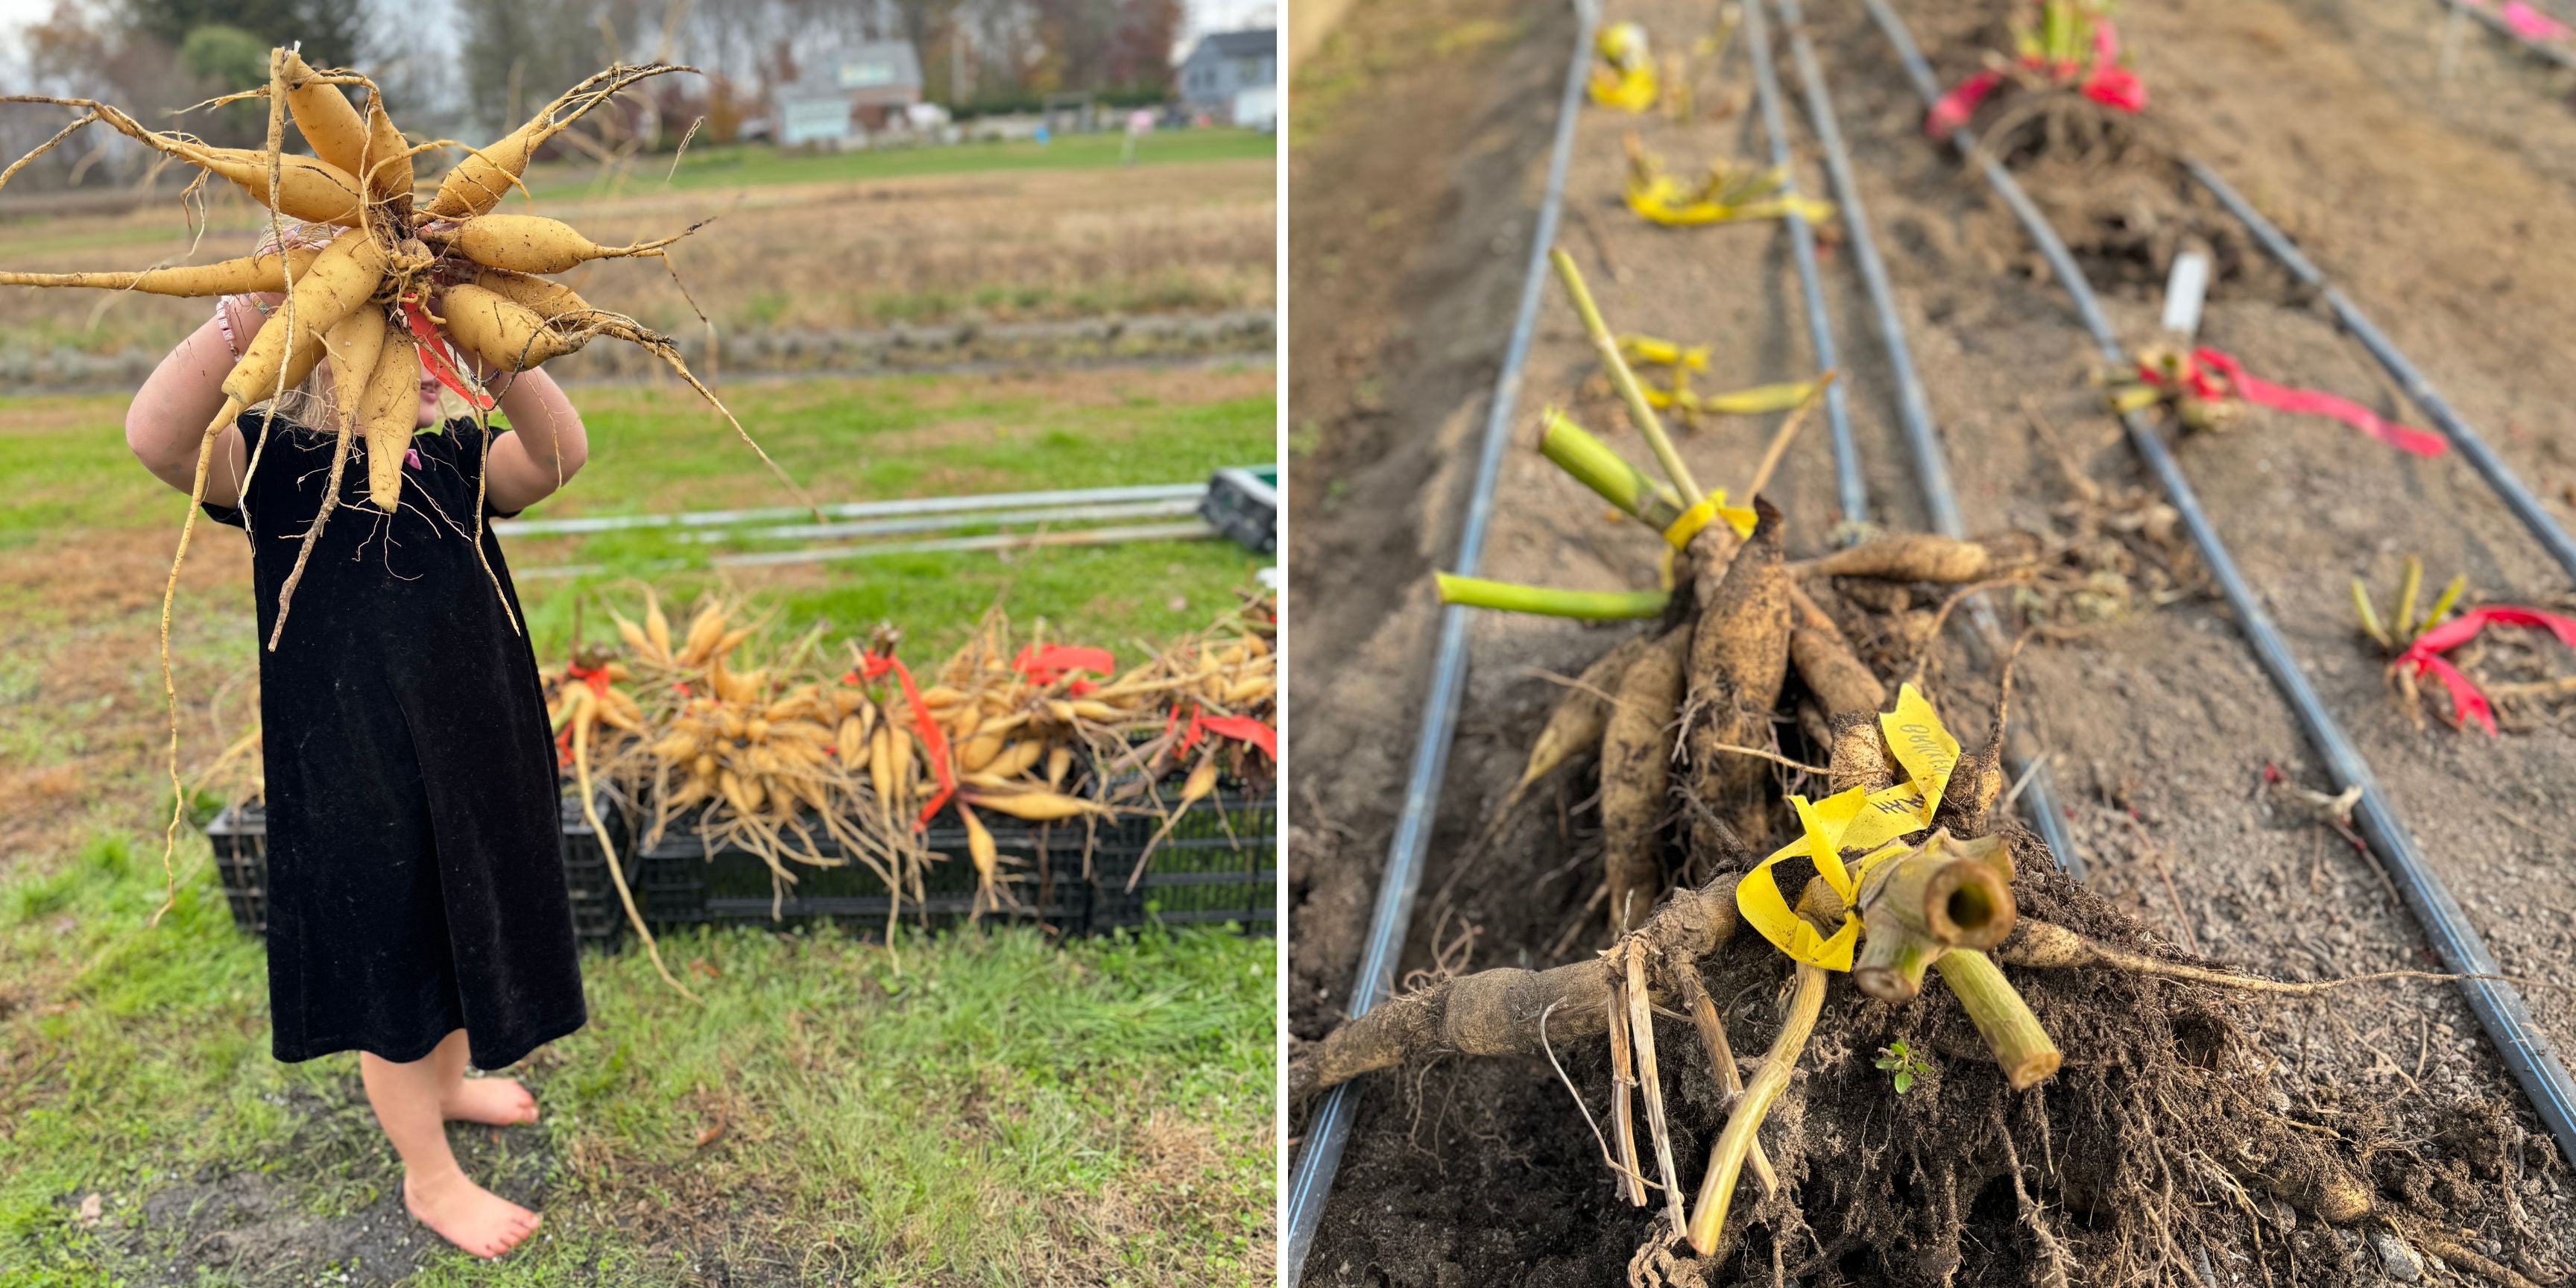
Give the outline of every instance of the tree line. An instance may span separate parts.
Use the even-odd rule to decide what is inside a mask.
[[[52,13],[24,34],[19,89],[111,100],[145,120],[231,146],[255,145],[264,133],[264,107],[255,103],[174,112],[265,82],[269,47],[296,42],[311,65],[357,67],[377,80],[405,128],[487,138],[523,120],[562,89],[612,61],[678,60],[705,74],[657,80],[652,94],[599,121],[611,141],[669,150],[695,121],[701,142],[727,142],[768,110],[777,87],[807,75],[829,75],[833,58],[863,41],[899,41],[911,45],[921,65],[924,99],[966,114],[1019,105],[1055,92],[1086,91],[1120,103],[1156,101],[1174,84],[1170,56],[1183,24],[1182,0],[360,0],[57,0]],[[11,190],[132,180],[149,160],[96,130],[12,180]],[[40,108],[0,110],[0,146],[20,155],[64,124]]]

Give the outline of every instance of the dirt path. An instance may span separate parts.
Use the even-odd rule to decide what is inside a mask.
[[[1340,1016],[1418,707],[1432,613],[1425,569],[1450,557],[1466,439],[1477,426],[1527,242],[1493,246],[1499,208],[1526,210],[1546,142],[1543,108],[1495,159],[1471,112],[1408,111],[1416,101],[1534,107],[1558,82],[1571,23],[1545,14],[1509,48],[1417,65],[1379,89],[1407,130],[1303,137],[1293,175],[1291,415],[1321,446],[1296,466],[1300,797],[1292,861],[1292,1032],[1311,1040]],[[2432,87],[2438,8],[2185,0],[2124,11],[2124,30],[2172,143],[2208,160],[2309,249],[2562,515],[2576,416],[2553,397],[2569,369],[2551,342],[2576,331],[2576,265],[2548,252],[2575,234],[2576,122],[2556,101],[2565,80],[2471,29],[2447,91]],[[2562,1050],[2576,1048],[2576,903],[2552,877],[2550,824],[2576,751],[2554,727],[2489,739],[2407,722],[2350,622],[2348,577],[2388,587],[2407,552],[2496,602],[2567,602],[2565,581],[2455,457],[2413,462],[2329,422],[2264,414],[2178,450],[2232,550],[2420,841]],[[2049,751],[2098,890],[2213,958],[2300,977],[2427,963],[2424,941],[2369,859],[2262,790],[2265,765],[2322,788],[2314,755],[2214,598],[2192,598],[2025,657],[2026,717]],[[2092,345],[2008,215],[1918,132],[1919,103],[1858,5],[1828,3],[1814,30],[1973,529],[2048,528],[2070,488],[2024,409],[2043,415],[2103,486],[2144,482],[2089,385]],[[1544,1069],[1488,1061],[1373,1083],[1309,1272],[1313,1283],[1600,1282],[1617,1278],[1648,1219],[1614,1203],[1589,1134]],[[1750,113],[1686,125],[1590,112],[1581,124],[1563,234],[1617,328],[1718,346],[1704,390],[1809,374],[1795,280],[1775,225],[1654,231],[1618,207],[1619,134],[1632,128],[1678,172],[1765,147]],[[1471,855],[1458,849],[1510,776],[1554,689],[1529,669],[1570,670],[1605,646],[1586,628],[1487,615],[1475,627],[1475,669],[1435,841],[1425,899],[1402,969],[1463,965],[1556,964],[1599,946],[1581,907],[1594,882],[1580,836]],[[2131,338],[2148,338],[2163,256],[2185,232],[2217,242],[2224,265],[2202,336],[2266,375],[2400,410],[2374,364],[2152,155],[2086,173],[2045,161],[2031,177]],[[2455,991],[2429,985],[2249,1011],[2247,1021],[2299,1080],[2385,1096],[2418,1137],[2467,1104],[2520,1100]],[[1613,523],[1532,453],[1507,461],[1487,575],[1604,589],[1645,585],[1653,538]],[[1825,267],[1877,518],[1900,528],[1923,522],[1858,283],[1838,257]],[[1552,294],[1526,376],[1524,421],[1555,400],[1637,460],[1644,450],[1598,391],[1570,309]],[[1905,6],[1936,68],[1956,77],[2002,35],[1991,6],[1953,2]],[[1792,548],[1819,549],[1833,518],[1824,436],[1811,432],[1772,494],[1792,516]],[[1739,484],[1770,425],[1733,421],[1704,428],[1683,449],[1705,482]],[[2564,1171],[2533,1166],[2516,1189],[2537,1233],[2576,1229]],[[1667,50],[1710,23],[1708,5],[1622,0],[1606,16],[1641,20]],[[1370,290],[1318,290],[1297,266],[1357,244],[1380,266]],[[1404,18],[1362,9],[1336,41],[1395,39]],[[1740,56],[1700,87],[1703,106],[1750,87]],[[1485,250],[1475,287],[1426,267]],[[1462,211],[1447,225],[1375,217],[1410,205]],[[1437,156],[1484,158],[1426,194]]]

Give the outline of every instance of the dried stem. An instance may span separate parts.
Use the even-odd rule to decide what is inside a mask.
[[[1678,1176],[1665,1111],[1653,1033],[1653,1012],[1644,974],[1643,943],[1631,941],[1617,950],[1625,965],[1625,991],[1630,1031],[1653,1145],[1666,1198],[1667,1214],[1676,1235],[1687,1225],[1680,1198]]]
[[[1625,982],[1614,974],[1606,996],[1607,1022],[1613,1072],[1612,1119],[1619,1163],[1618,1184],[1622,1198],[1634,1207],[1648,1203],[1635,1140],[1630,1100],[1635,1080],[1632,1064]]]
[[[1827,369],[1814,381],[1806,397],[1784,419],[1775,432],[1753,474],[1740,495],[1748,503],[1766,487],[1789,446],[1821,400],[1825,390],[1839,377],[1837,372]]]
[[[1730,1096],[1740,1096],[1744,1088],[1721,1017],[1699,976],[1697,960],[1674,954],[1668,956],[1667,967],[1684,995],[1717,1081]],[[1748,1164],[1765,1197],[1777,1192],[1778,1182],[1772,1163],[1757,1138],[1749,1147]]]

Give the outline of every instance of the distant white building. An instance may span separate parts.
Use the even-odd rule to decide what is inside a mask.
[[[774,91],[779,145],[841,144],[898,121],[909,124],[912,111],[922,101],[922,74],[916,51],[906,42],[886,41],[857,44],[838,56],[820,56],[807,63],[799,78],[781,85]]]
[[[1274,116],[1278,55],[1276,28],[1212,33],[1200,39],[1180,65],[1181,100],[1189,111],[1232,123],[1259,126]],[[1245,112],[1264,119],[1245,119],[1237,113],[1239,104]]]

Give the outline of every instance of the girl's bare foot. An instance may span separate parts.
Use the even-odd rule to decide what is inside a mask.
[[[461,1250],[486,1259],[496,1258],[512,1249],[540,1226],[541,1217],[478,1186],[459,1171],[451,1170],[442,1177],[428,1179],[407,1175],[402,1185],[406,1209],[417,1219]]]
[[[464,1078],[453,1084],[441,1097],[440,1109],[443,1119],[499,1126],[535,1123],[539,1117],[534,1096],[515,1080],[502,1078]]]

